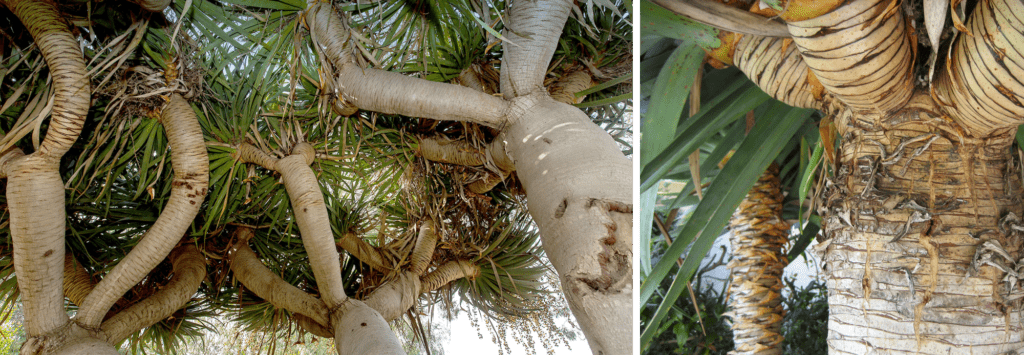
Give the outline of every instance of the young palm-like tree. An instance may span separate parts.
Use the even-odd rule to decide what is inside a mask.
[[[788,262],[782,248],[788,241],[788,224],[782,218],[783,196],[779,179],[779,167],[773,163],[757,181],[740,204],[730,223],[732,260],[729,265],[732,271],[730,291],[730,312],[733,323],[733,339],[736,354],[780,354],[782,341],[781,328],[783,318],[782,295],[782,272]]]
[[[623,109],[621,80],[628,77],[630,27],[620,10],[582,3],[569,21],[574,5],[568,1],[482,2],[376,2],[370,4],[288,1],[163,1],[117,2],[26,0],[1,2],[11,13],[4,24],[2,97],[0,175],[6,178],[3,223],[12,236],[0,245],[0,265],[14,264],[2,291],[6,301],[21,299],[27,339],[21,351],[32,353],[115,353],[118,349],[174,352],[178,343],[214,328],[204,318],[229,309],[244,328],[279,334],[296,329],[333,340],[339,353],[403,353],[403,347],[388,323],[406,317],[422,339],[421,306],[451,307],[454,294],[491,317],[546,325],[540,330],[559,332],[548,319],[559,306],[537,302],[555,289],[548,280],[555,276],[595,353],[624,354],[629,348],[631,258],[630,164],[622,152]],[[547,259],[558,275],[548,275]]]
[[[1021,167],[1012,145],[1023,112],[1017,88],[1024,73],[1016,63],[1024,59],[1020,51],[1021,4],[1008,1],[983,1],[963,7],[960,2],[923,2],[923,6],[887,1],[810,2],[754,2],[749,12],[711,2],[657,1],[648,8],[664,15],[666,8],[697,18],[697,12],[715,14],[698,19],[723,29],[715,36],[694,35],[720,64],[735,66],[771,96],[787,104],[822,111],[821,138],[825,170],[832,174],[819,185],[818,207],[825,235],[817,249],[824,257],[824,274],[830,292],[829,353],[1002,353],[1018,351],[1024,346],[1020,324],[1020,225]],[[650,280],[662,280],[670,265],[653,266]],[[700,258],[707,249],[700,241],[687,258]],[[646,283],[640,299],[650,295]],[[939,60],[924,60],[929,51]]]

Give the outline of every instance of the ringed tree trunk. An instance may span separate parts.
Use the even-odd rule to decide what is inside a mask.
[[[730,289],[730,309],[735,350],[730,354],[781,354],[783,338],[781,329],[784,313],[781,295],[783,270],[788,263],[782,248],[788,241],[789,224],[781,219],[783,198],[779,178],[779,167],[772,163],[751,189],[730,221],[732,235],[730,239],[733,258],[729,266],[732,270],[732,285]]]
[[[0,177],[6,177],[15,270],[22,301],[27,339],[20,350],[24,354],[117,354],[116,346],[124,337],[169,315],[188,301],[205,275],[205,264],[197,267],[195,260],[202,260],[197,251],[186,251],[174,257],[175,277],[167,287],[144,301],[125,310],[116,317],[104,322],[101,316],[134,284],[168,254],[190,224],[205,193],[207,157],[199,124],[190,108],[179,95],[173,95],[162,115],[174,166],[176,186],[172,190],[172,199],[154,226],[132,252],[94,288],[70,287],[71,296],[82,305],[73,323],[64,309],[65,219],[63,182],[59,170],[60,159],[70,149],[81,132],[90,103],[90,90],[84,59],[77,40],[54,3],[46,0],[9,0],[0,2],[14,13],[25,25],[46,61],[54,81],[53,108],[46,135],[37,151],[25,156],[17,147],[0,154]],[[195,208],[183,207],[181,195],[186,195]]]
[[[836,175],[828,180],[819,206],[826,238],[815,250],[824,255],[830,309],[828,345],[831,354],[944,354],[953,353],[1000,354],[1023,350],[1021,273],[1022,213],[1021,163],[1011,151],[1016,126],[1022,123],[1024,63],[1024,5],[1017,1],[981,1],[967,22],[970,33],[955,39],[945,68],[938,68],[930,89],[913,87],[913,66],[916,41],[901,7],[890,1],[869,0],[840,2],[791,2],[779,17],[787,21],[791,38],[771,38],[722,32],[723,46],[711,51],[712,56],[726,64],[735,64],[768,93],[791,105],[821,109],[833,118],[842,146],[837,150]]]
[[[351,49],[345,46],[349,29],[329,5],[314,4],[307,11],[306,17],[314,43],[335,68],[337,87],[344,88],[343,98],[361,109],[441,120],[467,121],[498,128],[501,133],[490,145],[486,154],[499,166],[505,165],[516,172],[526,191],[528,210],[539,228],[543,247],[558,274],[567,300],[590,345],[594,354],[629,354],[632,350],[632,168],[611,137],[579,109],[552,99],[543,86],[543,80],[573,3],[563,0],[515,1],[506,17],[505,37],[515,44],[505,43],[500,85],[503,99],[462,86],[433,82],[375,69],[359,67],[351,57]]]

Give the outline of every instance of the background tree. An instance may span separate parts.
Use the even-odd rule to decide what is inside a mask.
[[[832,353],[864,353],[873,351],[939,353],[971,350],[975,353],[1001,353],[1021,348],[1019,314],[1020,302],[1018,225],[1020,189],[1020,165],[1011,147],[1021,114],[1014,86],[1024,74],[1018,71],[1019,3],[998,1],[970,3],[860,1],[852,2],[794,2],[749,4],[757,16],[778,17],[783,23],[751,19],[751,13],[710,2],[663,1],[658,4],[695,17],[693,10],[714,13],[703,21],[730,31],[703,32],[668,26],[656,31],[702,43],[719,63],[734,65],[767,93],[790,105],[818,109],[826,115],[820,122],[824,175],[815,195],[825,234],[817,251],[824,255],[826,278],[830,294],[829,348]],[[729,169],[727,165],[705,195],[721,191],[724,198],[701,204],[679,235],[688,242],[701,231],[720,231],[719,211],[732,210],[737,199],[714,186]],[[676,299],[717,232],[696,237],[666,299]],[[641,175],[643,186],[650,186],[693,148],[680,152],[665,150],[652,159]],[[652,270],[640,293],[645,303],[672,267],[664,258]],[[728,122],[723,116],[701,122],[699,115],[682,122],[714,133]],[[665,21],[682,21],[659,6],[647,2],[642,12]],[[699,146],[705,137],[683,134],[676,144]],[[670,259],[680,256],[689,243],[678,243],[666,252]],[[663,317],[664,302],[649,324],[656,326]],[[797,191],[803,204],[810,178]],[[763,141],[759,149],[771,151],[772,141]]]
[[[336,338],[339,353],[371,351],[360,346],[391,346],[386,351],[403,351],[386,322],[406,317],[421,339],[424,335],[421,308],[453,308],[453,294],[488,316],[520,321],[506,326],[539,331],[542,338],[561,333],[549,317],[560,312],[546,293],[563,289],[595,352],[624,353],[630,348],[628,328],[630,309],[631,216],[628,148],[628,87],[617,85],[630,77],[628,4],[600,1],[575,7],[569,2],[376,2],[368,5],[291,1],[186,1],[173,3],[71,2],[65,4],[28,0],[5,2],[3,112],[0,169],[7,178],[3,225],[12,231],[0,249],[7,309],[20,297],[28,339],[22,350],[63,353],[153,348],[166,353],[211,325],[204,319],[229,309],[246,328],[277,332],[298,327],[317,336]],[[549,256],[564,288],[545,264]],[[572,101],[584,111],[554,100]]]

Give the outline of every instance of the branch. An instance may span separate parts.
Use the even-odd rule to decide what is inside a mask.
[[[791,35],[787,28],[786,24],[773,20],[714,1],[686,0],[650,0],[654,3],[678,14],[700,23],[732,32],[768,37],[789,38]]]
[[[338,80],[340,87],[344,88],[343,98],[361,109],[388,114],[397,114],[414,117],[422,117],[438,120],[472,122],[492,127],[499,127],[505,122],[506,102],[500,98],[483,93],[468,87],[411,77],[398,73],[369,68],[363,69],[352,63],[340,65]]]
[[[127,256],[118,263],[83,301],[75,321],[87,328],[96,328],[112,305],[129,289],[136,284],[166,256],[187,231],[198,213],[207,193],[209,174],[209,161],[202,131],[195,114],[190,105],[179,94],[173,94],[161,114],[161,122],[164,127],[171,153],[171,160],[174,173],[169,201],[156,221]]]
[[[504,50],[500,83],[502,93],[506,99],[527,95],[544,89],[543,80],[549,66],[573,3],[562,0],[516,1],[511,5],[510,12],[505,18],[506,28],[503,34],[507,41],[503,45]]]
[[[478,194],[485,193],[504,180],[516,168],[506,152],[504,142],[499,139],[495,139],[483,149],[474,147],[464,140],[453,141],[442,138],[421,138],[419,146],[420,153],[425,159],[438,162],[468,166],[475,166],[486,165],[490,161],[499,171],[490,173],[481,180],[474,181],[468,185],[469,190]]]
[[[280,173],[291,203],[296,222],[299,228],[304,247],[307,252],[314,275],[319,286],[323,300],[329,308],[335,308],[347,299],[343,286],[340,270],[339,254],[336,250],[335,240],[330,226],[325,202],[315,174],[309,166],[315,160],[315,151],[311,145],[303,142],[296,145],[289,156],[275,161],[264,153],[246,143],[241,144],[237,152],[237,158],[244,162],[257,162],[267,168]]]
[[[448,262],[421,278],[421,285],[420,292],[422,293],[434,291],[447,284],[461,278],[475,279],[480,273],[480,267],[468,260],[456,260]]]
[[[403,271],[394,279],[377,288],[363,301],[366,305],[380,313],[385,320],[389,322],[399,317],[413,306],[420,293],[421,286],[420,277],[414,274],[410,271]]]
[[[50,123],[45,137],[39,148],[39,153],[57,159],[63,156],[79,136],[90,106],[90,96],[91,92],[84,59],[78,42],[54,2],[35,0],[7,0],[3,2],[25,25],[43,56],[50,70],[54,88],[53,108]]]
[[[402,74],[375,69],[363,69],[354,63],[349,46],[349,29],[328,3],[317,2],[307,10],[306,19],[316,48],[337,70],[337,83],[333,86],[343,90],[340,97],[361,109],[383,113],[442,120],[471,122],[498,128],[505,122],[506,103],[499,98],[457,85],[410,77]]]
[[[76,305],[81,305],[86,296],[91,292],[95,285],[91,276],[71,253],[65,253],[63,289],[63,293],[70,301]]]
[[[175,249],[171,256],[173,276],[167,284],[154,294],[122,311],[102,323],[101,329],[108,343],[116,346],[131,334],[165,319],[186,305],[197,291],[200,285],[206,276],[206,260],[194,245],[188,244]]]
[[[1020,125],[1024,116],[1024,83],[1024,70],[1020,65],[1012,64],[1024,62],[1024,47],[1019,24],[1024,20],[1024,12],[1009,9],[1016,6],[1000,0],[976,8],[967,23],[970,35],[961,34],[954,44],[944,68],[936,68],[937,79],[932,83],[933,98],[974,137],[987,137],[995,131]]]
[[[253,233],[248,228],[240,227],[235,232],[238,239],[230,256],[230,267],[234,276],[240,283],[260,297],[269,302],[276,307],[285,309],[294,314],[304,315],[322,327],[329,328],[328,310],[324,302],[290,284],[267,268],[247,244]],[[304,327],[312,333],[320,335],[309,328]]]
[[[345,233],[336,243],[336,245],[372,268],[379,271],[384,272],[390,271],[390,267],[386,266],[384,259],[379,250],[356,235],[351,233]]]
[[[411,266],[410,270],[413,274],[418,276],[424,273],[432,260],[435,248],[438,238],[434,222],[430,219],[426,219],[421,223],[418,235],[411,258]]]

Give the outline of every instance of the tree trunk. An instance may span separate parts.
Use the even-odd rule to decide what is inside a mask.
[[[945,67],[938,67],[929,94],[913,88],[914,38],[900,7],[889,1],[867,0],[840,2],[791,2],[781,17],[787,21],[793,43],[744,35],[740,40],[721,34],[724,45],[712,53],[724,63],[734,63],[770,94],[789,104],[822,109],[832,116],[843,143],[837,154],[836,175],[827,181],[819,206],[826,238],[814,250],[824,256],[830,307],[828,346],[832,354],[904,353],[939,354],[959,353],[998,354],[1024,350],[1021,277],[1022,211],[1021,164],[1010,149],[1023,110],[1020,81],[1024,76],[1021,28],[1024,21],[1024,6],[1018,1],[980,1],[967,24],[971,34],[962,34],[954,43]],[[772,57],[791,57],[789,64],[773,61]],[[804,64],[815,75],[805,75]]]
[[[591,122],[585,113],[574,107],[556,102],[543,92],[537,95],[514,99],[512,124],[500,139],[507,141],[509,154],[515,162],[519,178],[527,193],[527,203],[530,214],[538,225],[544,250],[558,274],[568,303],[586,336],[594,354],[629,354],[632,350],[632,221],[631,164],[618,149],[609,135]]]
[[[783,197],[780,187],[778,166],[772,163],[747,195],[730,222],[732,232],[731,243],[733,258],[729,265],[732,270],[732,284],[730,288],[730,304],[733,323],[733,335],[735,350],[730,354],[781,354],[783,337],[780,331],[784,314],[781,295],[783,270],[788,262],[781,248],[787,243],[789,225],[781,219]]]
[[[828,183],[823,199],[824,230],[829,239],[819,247],[825,254],[825,269],[830,296],[829,347],[833,354],[900,353],[944,354],[953,353],[999,354],[1024,347],[1020,299],[1010,301],[1011,293],[1020,293],[1003,279],[1021,256],[1021,182],[1021,164],[1011,158],[1012,128],[984,140],[958,136],[954,127],[935,114],[937,108],[929,97],[920,93],[904,110],[889,116],[857,115],[846,109],[837,116],[838,127],[850,124],[864,129],[850,128],[839,154],[838,174]],[[1002,265],[985,264],[985,260]]]
[[[349,31],[328,6],[311,5],[306,18],[318,50],[337,68],[339,87],[344,89],[343,97],[362,109],[442,120],[468,121],[501,129],[501,134],[491,143],[489,154],[507,153],[527,193],[528,209],[539,228],[544,249],[560,277],[567,301],[587,338],[594,354],[630,354],[632,346],[632,164],[622,153],[612,138],[579,109],[553,100],[542,84],[572,5],[564,0],[515,1],[506,18],[505,42],[500,85],[504,100],[466,87],[427,81],[398,74],[359,68],[352,60],[346,42]],[[502,180],[498,177],[472,187],[474,191],[484,191]]]

